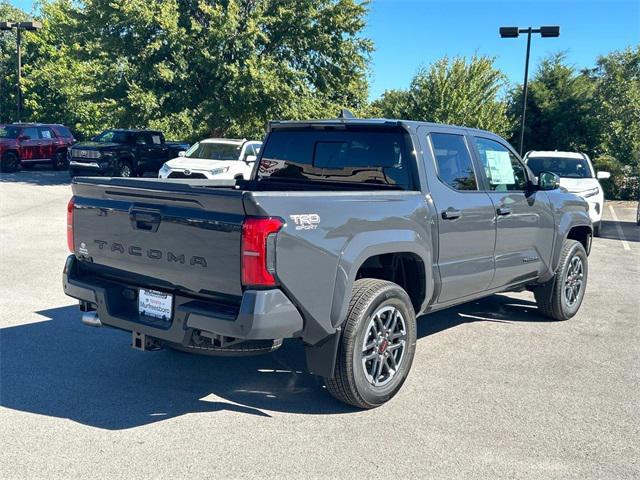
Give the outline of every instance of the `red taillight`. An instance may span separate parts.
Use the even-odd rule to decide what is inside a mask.
[[[242,245],[241,249],[242,263],[242,284],[245,286],[274,286],[276,282],[272,272],[274,268],[269,268],[267,262],[273,263],[274,259],[273,257],[274,253],[273,248],[268,248],[269,235],[277,233],[281,229],[284,224],[281,219],[272,217],[246,217],[242,227]]]
[[[75,251],[74,247],[73,230],[73,220],[74,200],[73,196],[69,201],[67,207],[67,242],[68,248],[71,252]]]

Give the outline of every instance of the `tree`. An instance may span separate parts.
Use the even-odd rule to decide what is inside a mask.
[[[494,58],[474,55],[468,62],[463,56],[450,59],[446,57],[437,61],[429,67],[421,69],[413,79],[408,90],[394,90],[385,92],[373,105],[380,110],[383,116],[461,125],[489,130],[504,135],[509,129],[509,122],[506,113],[506,103],[501,97],[502,90],[506,85],[505,76],[493,66]]]
[[[595,85],[587,71],[577,72],[573,66],[567,64],[565,53],[558,53],[542,60],[533,78],[529,83],[523,152],[530,150],[563,150],[588,152],[590,154],[597,152],[599,126],[595,114],[593,100]],[[511,93],[509,103],[509,115],[513,123],[519,127],[522,110],[522,86],[518,86]],[[514,128],[513,139],[519,138],[520,128]]]
[[[366,66],[372,46],[370,41],[361,37],[368,4],[354,0],[89,0],[79,3],[72,0],[56,0],[42,5],[43,30],[28,46],[33,71],[28,84],[28,107],[36,119],[64,121],[85,135],[109,126],[127,127],[146,126],[165,129],[169,137],[193,139],[207,135],[261,136],[268,119],[335,116],[340,107],[359,109],[365,108],[367,95]]]
[[[16,40],[15,31],[0,31],[0,123],[13,120],[16,110],[16,76],[17,72],[16,45]],[[5,1],[0,1],[0,21],[24,21],[28,20],[28,15],[23,11],[11,5]]]
[[[593,73],[595,78],[595,108],[601,127],[600,143],[602,152],[618,160],[621,164],[629,166],[634,171],[636,175],[640,175],[640,46],[620,51],[612,52],[608,55],[599,57],[597,61],[597,66]]]

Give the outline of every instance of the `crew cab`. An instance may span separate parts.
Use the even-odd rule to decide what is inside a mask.
[[[181,178],[222,180],[227,179],[249,179],[262,142],[242,139],[209,138],[196,143],[185,152],[180,152],[179,157],[166,162],[159,171],[159,178]]]
[[[89,175],[109,175],[121,177],[132,177],[142,175],[146,172],[152,172],[156,174],[163,164],[169,159],[177,156],[181,152],[187,149],[189,145],[183,142],[167,142],[162,132],[155,130],[135,130],[111,129],[103,132],[87,142],[78,142],[69,152],[69,172],[71,177],[82,174]]]
[[[220,180],[75,178],[67,213],[69,255],[63,271],[64,293],[79,300],[84,324],[112,327],[131,332],[134,349],[151,350],[162,347],[226,355],[275,350],[286,337],[304,342],[309,371],[324,378],[328,391],[338,399],[361,408],[378,407],[396,394],[409,374],[416,346],[416,317],[499,292],[532,290],[541,314],[560,321],[576,315],[585,293],[592,231],[586,200],[558,188],[559,176],[543,170],[535,177],[506,141],[488,131],[412,121],[341,118],[333,120],[271,122],[251,180]]]
[[[57,124],[47,124],[17,123],[17,124],[0,125],[0,171],[5,172],[14,172],[20,168],[31,169],[34,165],[43,163],[52,165],[53,169],[62,170],[67,168],[67,150],[75,141],[73,135],[67,127]]]

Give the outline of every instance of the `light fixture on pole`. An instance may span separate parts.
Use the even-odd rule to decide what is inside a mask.
[[[34,31],[42,28],[42,23],[37,21],[15,22],[10,22],[4,21],[0,23],[0,31],[10,31],[14,29],[16,30],[16,41],[17,63],[17,80],[16,84],[17,92],[17,116],[16,121],[21,122],[22,106],[22,101],[21,80],[22,72],[21,49],[21,31]]]
[[[529,27],[525,28],[513,27],[500,27],[499,31],[501,38],[517,38],[521,34],[527,33],[527,43],[523,92],[523,100],[521,122],[521,126],[519,152],[522,157],[523,152],[524,134],[526,115],[526,105],[528,89],[528,74],[530,53],[531,39],[532,33],[539,33],[544,38],[559,37],[560,31],[560,26],[543,26],[536,29]]]

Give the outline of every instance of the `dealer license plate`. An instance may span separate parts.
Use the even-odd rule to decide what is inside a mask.
[[[140,289],[138,299],[138,309],[140,315],[157,318],[167,321],[171,319],[172,311],[173,295],[166,293],[153,290]]]

